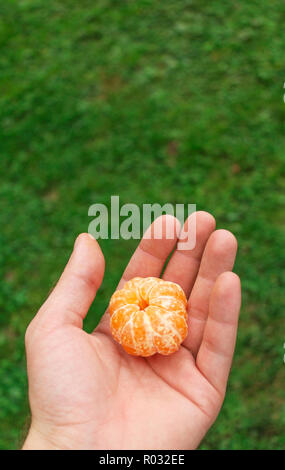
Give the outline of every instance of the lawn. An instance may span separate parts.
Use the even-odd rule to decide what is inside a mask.
[[[285,449],[284,352],[285,210],[285,105],[283,100],[285,76],[284,47],[285,3],[275,0],[211,2],[203,0],[126,1],[108,0],[48,0],[0,0],[0,308],[0,448],[14,449],[20,446],[28,422],[27,385],[23,339],[26,327],[58,278],[68,258],[77,234],[89,228],[88,207],[97,202],[109,205],[111,195],[119,195],[122,203],[196,203],[198,209],[210,211],[216,218],[218,227],[232,230],[238,239],[239,249],[235,270],[242,278],[243,302],[237,348],[226,399],[218,420],[201,445],[201,449]],[[95,306],[91,309],[85,325],[88,331],[92,329],[103,312],[137,241],[103,240],[101,244],[106,260],[106,275]]]

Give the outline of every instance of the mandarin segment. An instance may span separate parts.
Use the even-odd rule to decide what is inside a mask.
[[[179,315],[184,317],[186,321],[187,317],[187,314],[184,303],[180,300],[173,297],[161,296],[163,297],[155,297],[152,301],[151,305],[153,306],[162,307],[168,311],[174,312]]]
[[[137,311],[139,311],[139,306],[131,304],[127,304],[116,309],[111,317],[110,324],[112,334],[117,341],[120,341],[121,334],[122,330],[127,322],[128,322],[133,314]]]
[[[150,356],[156,352],[154,345],[153,338],[153,334],[151,326],[148,322],[144,310],[139,310],[134,317],[133,324],[133,332],[134,344],[137,351],[138,355],[145,356]]]
[[[163,282],[161,279],[152,277],[150,277],[143,279],[140,283],[139,290],[140,288],[140,294],[145,301],[149,304],[149,296],[154,287],[155,286]]]
[[[152,299],[159,297],[165,296],[168,297],[173,297],[182,301],[185,306],[187,302],[187,300],[185,294],[182,288],[177,284],[167,281],[165,281],[154,285],[149,294],[149,302],[152,303]]]
[[[183,317],[176,314],[172,314],[160,307],[150,305],[146,310],[148,316],[153,329],[154,335],[154,340],[157,350],[161,354],[169,354],[176,351],[179,347],[182,341],[185,339],[187,331],[187,325]]]
[[[110,303],[109,307],[110,309],[110,314],[112,315],[117,309],[126,305],[134,304],[139,305],[139,295],[137,291],[133,289],[134,290],[128,289],[123,289],[115,292],[112,297]]]
[[[131,280],[126,282],[123,289],[116,291],[113,295],[110,302],[110,324],[111,332],[115,340],[120,343],[126,352],[132,355],[147,357],[157,353],[164,355],[168,355],[178,350],[187,335],[188,330],[187,325],[187,315],[186,308],[187,300],[182,288],[177,284],[154,277],[143,278],[137,277]]]

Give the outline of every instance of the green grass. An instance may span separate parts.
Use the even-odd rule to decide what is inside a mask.
[[[201,0],[128,1],[102,0],[48,0],[0,0],[0,281],[0,448],[14,448],[20,445],[28,415],[27,388],[23,339],[26,327],[59,276],[68,258],[75,236],[89,227],[88,207],[95,202],[109,203],[111,195],[118,194],[122,203],[196,203],[198,209],[213,212],[218,226],[232,230],[239,239],[239,251],[235,270],[243,279],[243,303],[237,349],[225,404],[217,422],[202,443],[203,449],[282,449],[285,441],[284,370],[283,356],[285,299],[284,294],[285,231],[284,227],[285,147],[283,85],[285,81],[284,40],[285,3],[275,0],[212,2]],[[91,330],[104,308],[137,241],[106,240],[101,243],[107,262],[104,284],[86,322],[86,329]]]

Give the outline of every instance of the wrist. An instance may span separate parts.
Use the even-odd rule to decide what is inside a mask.
[[[31,426],[22,448],[22,450],[60,450],[60,448],[52,439],[48,438],[41,432],[35,429]]]

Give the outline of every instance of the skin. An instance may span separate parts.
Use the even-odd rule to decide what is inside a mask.
[[[26,334],[26,345],[29,386],[29,397],[32,417],[31,424],[23,449],[195,449],[218,415],[224,398],[235,345],[241,294],[239,277],[232,272],[237,246],[236,238],[227,230],[215,230],[215,219],[207,212],[198,212],[196,221],[197,229],[196,247],[191,250],[177,249],[177,236],[171,235],[174,227],[179,231],[179,222],[172,216],[163,216],[156,220],[138,246],[125,271],[118,287],[122,287],[125,281],[135,277],[160,276],[168,256],[173,252],[162,277],[181,285],[189,299],[189,334],[179,351],[170,356],[155,355],[148,358],[133,357],[125,353],[110,335],[108,310],[103,316],[99,325],[91,335],[82,330],[83,321],[103,279],[104,271],[104,257],[97,242],[87,234],[81,234],[76,240],[72,254],[66,267],[55,288],[28,327]],[[159,223],[163,228],[163,239],[157,240],[150,236]],[[183,238],[188,234],[191,225],[188,219],[185,224]]]

